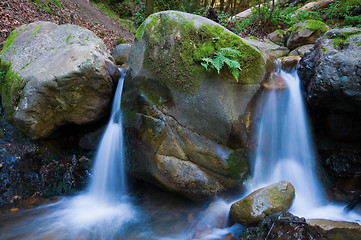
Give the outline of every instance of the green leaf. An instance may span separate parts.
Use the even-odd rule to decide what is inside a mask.
[[[240,57],[241,57],[241,52],[235,48],[233,47],[227,47],[225,48],[221,48],[220,51],[224,53],[227,56],[235,58]]]
[[[223,59],[218,55],[214,58],[213,65],[215,69],[216,67],[218,74],[220,73],[220,69],[223,67],[224,63],[225,62],[221,60]]]
[[[240,63],[236,60],[227,58],[226,57],[225,62],[228,66],[230,69],[237,69],[241,70]]]
[[[208,68],[209,64],[204,62],[202,62],[201,65],[208,70]]]
[[[235,78],[238,84],[239,70],[234,68],[230,70],[232,74]]]

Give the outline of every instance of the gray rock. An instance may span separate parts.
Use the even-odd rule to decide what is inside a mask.
[[[298,47],[309,44],[312,44],[328,30],[330,30],[328,26],[322,22],[317,20],[306,20],[308,21],[300,22],[294,25],[289,29],[288,30],[286,34],[287,38],[287,42],[286,46],[290,49],[292,50]]]
[[[109,109],[116,81],[118,71],[104,43],[90,31],[74,25],[58,25],[48,22],[36,22],[18,27],[7,40],[8,46],[0,53],[1,66],[8,69],[5,80],[8,87],[1,87],[2,101],[8,121],[21,131],[35,139],[48,137],[58,127],[69,123],[84,124],[96,121],[103,117]]]
[[[118,65],[128,64],[128,60],[130,51],[131,45],[127,44],[118,44],[111,53],[112,56]]]
[[[295,195],[295,190],[291,183],[284,181],[279,182],[257,190],[240,200],[232,204],[230,211],[232,218],[237,222],[241,224],[246,226],[254,224],[258,222],[267,215],[271,214],[276,213],[286,212],[291,206],[293,202]]]
[[[350,240],[356,240],[360,239],[361,233],[361,227],[358,223],[354,222],[336,221],[321,219],[309,219],[311,220],[307,220],[307,225],[308,224],[313,227],[314,227],[320,232],[328,239],[335,240],[341,240],[345,239]]]
[[[305,45],[298,47],[290,52],[288,55],[289,56],[301,56],[301,57],[309,50],[315,45],[313,44],[308,44],[306,45]]]
[[[284,31],[280,29],[277,30],[267,35],[267,38],[272,42],[279,45],[284,45],[286,41],[286,36],[285,31]]]
[[[281,46],[274,43],[267,42],[263,41],[260,41],[252,39],[244,39],[245,42],[250,45],[254,47],[260,51],[263,57],[266,61],[269,60],[286,56],[290,51],[287,47]]]
[[[361,29],[355,28],[348,28],[346,29],[336,29],[329,31],[321,38],[316,42],[315,47],[304,55],[300,62],[298,72],[304,84],[307,88],[307,100],[311,105],[337,111],[359,112],[361,105],[361,46],[359,46],[361,41]]]
[[[132,153],[132,172],[135,176],[147,180],[194,199],[204,199],[217,195],[221,191],[238,186],[237,181],[248,173],[248,163],[240,158],[235,161],[241,165],[237,180],[233,176],[232,170],[226,160],[235,148],[245,147],[248,142],[248,133],[250,121],[246,121],[254,96],[260,88],[264,73],[264,66],[262,57],[259,51],[247,44],[240,38],[213,21],[195,15],[173,11],[167,11],[151,15],[139,28],[132,45],[129,60],[130,67],[125,82],[125,91],[123,96],[126,124],[126,131],[130,136],[129,141],[139,143],[135,145],[130,143],[134,149]],[[240,62],[244,71],[240,72],[238,84],[226,67],[219,76],[216,71],[206,69],[200,65],[202,57],[213,57],[214,51],[222,47],[238,47],[242,54]],[[170,171],[173,166],[177,169]]]

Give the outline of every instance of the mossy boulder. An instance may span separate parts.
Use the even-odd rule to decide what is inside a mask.
[[[267,215],[277,213],[286,212],[291,206],[293,202],[295,195],[295,190],[291,183],[284,181],[279,182],[257,190],[240,200],[232,204],[230,211],[230,213],[233,219],[240,224],[248,226],[259,222],[261,220]]]
[[[308,44],[312,44],[327,31],[329,30],[329,28],[326,24],[321,21],[317,20],[308,20],[306,21],[297,23],[288,29],[286,35],[288,37],[286,45],[288,48],[292,50],[298,47]]]
[[[0,54],[0,73],[2,102],[7,120],[19,130],[35,139],[48,137],[58,127],[69,123],[84,124],[96,121],[103,117],[109,108],[117,79],[117,69],[110,55],[103,42],[90,31],[74,25],[58,25],[48,22],[36,22],[18,27],[14,30],[7,39]]]
[[[167,11],[151,15],[138,29],[129,55],[129,69],[125,81],[125,90],[122,98],[129,144],[132,174],[194,199],[203,199],[215,196],[224,190],[238,186],[238,182],[248,174],[248,159],[239,157],[236,161],[244,161],[244,163],[232,163],[240,169],[238,174],[231,170],[226,160],[235,149],[247,147],[248,141],[248,134],[250,127],[249,115],[254,96],[260,88],[265,69],[262,56],[258,50],[247,44],[240,38],[213,21],[196,15],[173,11]],[[242,54],[239,60],[242,69],[239,73],[239,81],[237,82],[227,67],[222,68],[219,75],[216,70],[207,70],[201,65],[203,57],[212,58],[219,49],[228,47],[236,49]],[[182,172],[168,171],[172,166]]]

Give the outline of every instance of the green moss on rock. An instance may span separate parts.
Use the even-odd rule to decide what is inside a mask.
[[[329,28],[326,24],[321,21],[317,20],[307,20],[307,21],[295,24],[288,29],[287,31],[289,34],[295,32],[299,32],[303,29],[305,28],[311,31],[322,33],[324,33],[329,30]]]
[[[211,58],[215,52],[222,48],[229,47],[234,47],[243,54],[239,60],[242,70],[239,75],[240,83],[249,84],[257,82],[263,70],[263,64],[261,55],[258,51],[242,41],[242,39],[218,25],[212,26],[208,24],[203,24],[197,28],[192,21],[188,21],[180,14],[171,17],[164,14],[159,14],[155,15],[151,15],[146,22],[139,28],[135,37],[139,41],[141,37],[146,41],[148,45],[145,50],[145,56],[144,63],[152,69],[160,82],[172,88],[182,92],[193,93],[199,88],[201,76],[200,75],[204,70],[200,64],[203,58],[207,57]],[[233,78],[229,70],[224,70],[224,78]]]
[[[144,27],[145,27],[145,23],[143,22],[139,27],[136,32],[135,37],[136,40],[140,40],[143,33]]]
[[[234,151],[230,154],[226,160],[227,164],[227,168],[229,169],[231,173],[231,177],[235,179],[241,180],[245,177],[247,172],[248,172],[248,156],[246,151],[244,150],[237,150],[239,151]]]
[[[339,50],[342,50],[345,44],[349,42],[349,38],[355,35],[357,35],[361,34],[361,30],[354,30],[349,32],[343,31],[345,32],[340,32],[334,35],[326,35],[327,40],[328,39],[332,39],[333,41],[333,46]],[[359,46],[360,43],[356,45]]]
[[[311,31],[316,31],[324,33],[329,30],[328,26],[324,23],[322,21],[316,20],[309,20],[305,22],[306,26],[306,30],[307,29]]]
[[[38,32],[42,26],[43,25],[40,25],[36,27],[33,31],[33,37],[37,37],[36,36]]]
[[[19,33],[15,30],[13,30],[8,37],[5,42],[2,50],[0,53],[0,57],[11,47]]]
[[[8,120],[13,119],[14,112],[22,97],[23,99],[23,88],[24,86],[22,81],[18,74],[12,71],[11,67],[11,63],[8,63],[0,58],[0,87],[2,99],[2,104],[4,108],[5,115]]]

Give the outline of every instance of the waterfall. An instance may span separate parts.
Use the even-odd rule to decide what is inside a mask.
[[[276,72],[271,75],[273,80],[267,84],[268,88],[264,89],[260,97],[258,104],[259,108],[257,112],[259,112],[256,134],[256,150],[253,159],[253,176],[249,183],[249,187],[251,191],[255,190],[261,187],[272,184],[281,180],[289,181],[295,187],[296,195],[290,211],[296,215],[311,218],[324,218],[338,220],[347,220],[355,221],[360,216],[343,213],[343,206],[327,205],[321,186],[316,174],[315,163],[315,154],[310,127],[304,100],[301,93],[300,80],[295,69],[289,72],[282,70],[279,62]]]
[[[258,187],[274,183],[281,180],[286,180],[292,183],[296,189],[297,193],[293,208],[299,210],[313,208],[319,205],[319,200],[322,200],[322,194],[320,190],[319,183],[315,174],[315,157],[310,129],[304,102],[300,90],[300,82],[296,71],[288,72],[278,69],[274,77],[280,81],[284,81],[287,87],[280,89],[275,89],[265,90],[261,99],[265,101],[262,105],[263,108],[259,120],[256,133],[257,141],[257,146],[255,156],[253,186]]]
[[[64,209],[54,213],[54,218],[60,220],[55,222],[55,224],[59,230],[59,222],[67,222],[64,227],[68,228],[72,226],[76,226],[73,231],[68,231],[75,236],[86,229],[94,229],[89,234],[95,235],[97,239],[111,239],[115,236],[120,234],[119,231],[129,223],[135,220],[136,214],[134,207],[128,199],[127,190],[123,134],[121,104],[121,98],[125,73],[123,72],[122,77],[119,79],[113,102],[110,119],[102,137],[94,160],[93,173],[87,191],[66,201]]]
[[[107,126],[98,148],[95,159],[95,163],[93,171],[93,176],[89,188],[89,193],[93,196],[103,200],[104,201],[116,201],[120,198],[126,196],[127,191],[126,174],[125,163],[122,119],[121,104],[121,100],[124,78],[124,74],[119,80],[116,92],[114,97],[110,120]]]

